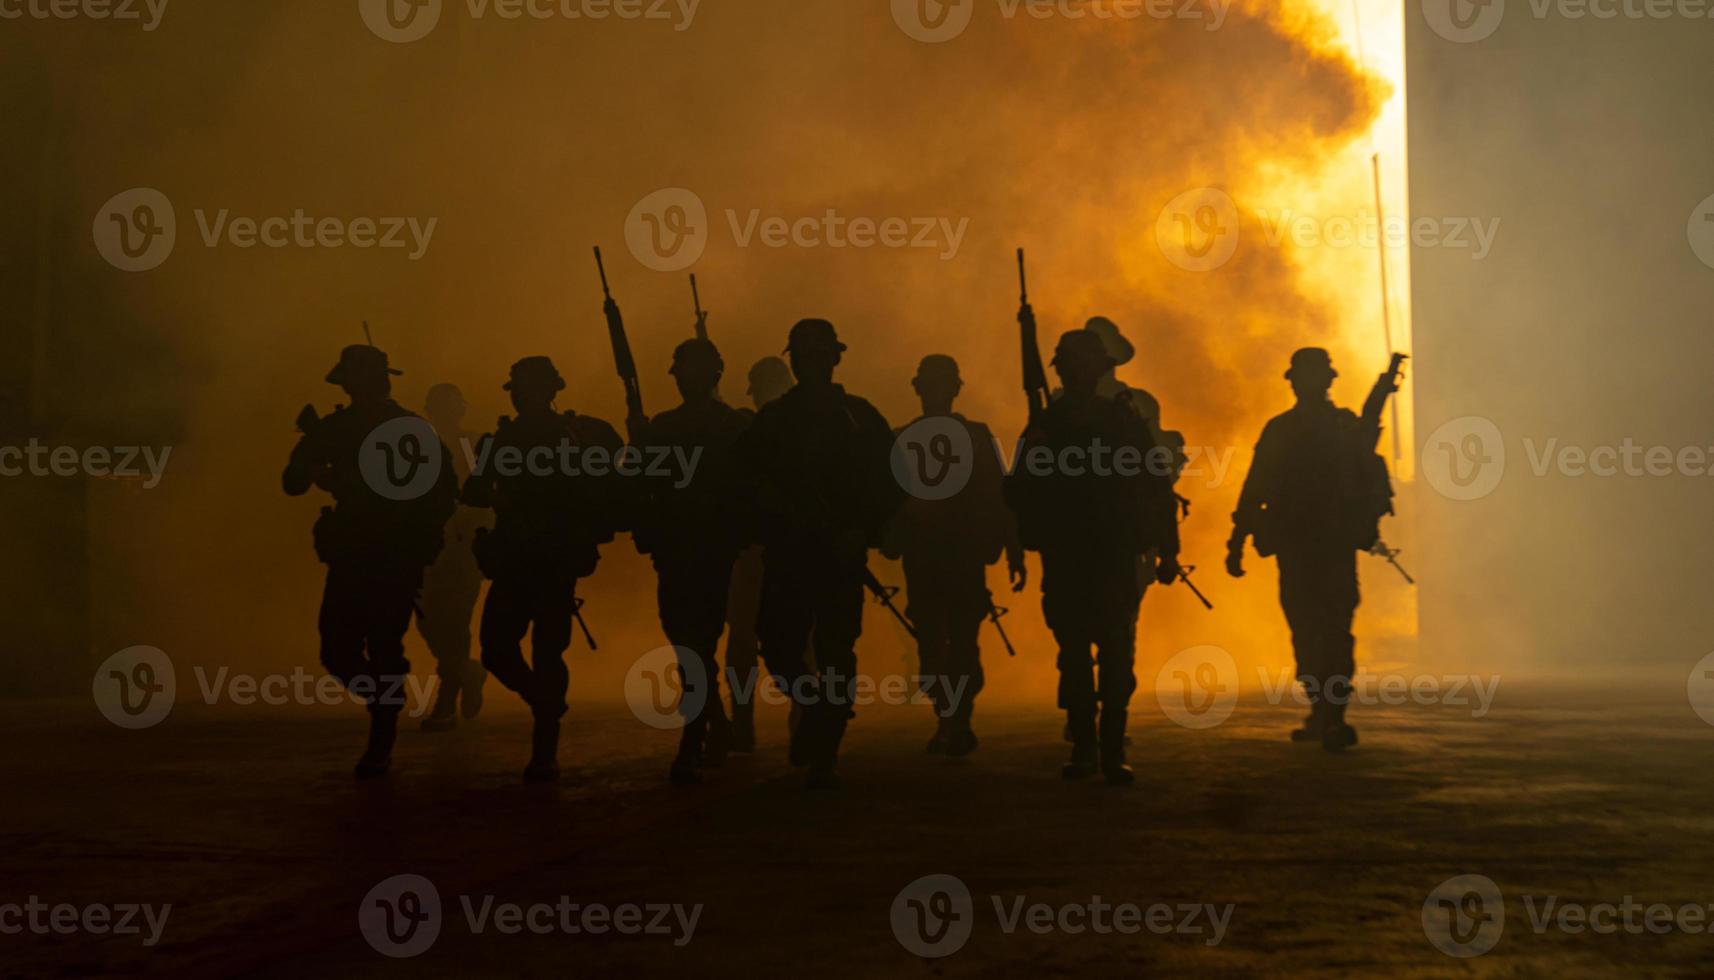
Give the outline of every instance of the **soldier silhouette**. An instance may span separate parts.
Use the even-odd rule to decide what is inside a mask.
[[[403,711],[409,666],[403,643],[426,569],[443,547],[443,527],[456,508],[457,485],[450,454],[426,421],[391,400],[391,378],[401,373],[390,368],[386,354],[369,345],[347,347],[325,381],[343,388],[352,403],[320,419],[309,406],[298,416],[302,435],[282,475],[283,492],[295,498],[316,487],[332,494],[334,505],[323,509],[314,529],[315,548],[328,570],[319,617],[321,661],[326,670],[367,706],[371,720],[367,746],[354,770],[358,778],[375,778],[389,771],[399,712]]]
[[[518,414],[515,420],[502,417],[496,431],[482,440],[477,451],[477,466],[464,487],[465,504],[496,511],[493,531],[477,535],[475,551],[481,569],[491,582],[479,629],[483,665],[502,685],[522,696],[534,716],[531,758],[523,774],[526,782],[549,782],[558,779],[557,748],[570,677],[563,657],[572,636],[577,581],[595,571],[601,544],[611,541],[620,523],[613,465],[624,445],[611,425],[598,419],[558,410],[553,402],[566,385],[549,357],[528,357],[514,364],[506,389]],[[527,662],[521,646],[528,632],[533,652]]]
[[[745,753],[754,752],[754,697],[759,680],[760,650],[756,627],[760,607],[763,572],[762,546],[753,544],[741,551],[734,566],[728,604],[728,627],[725,664],[727,686],[731,693],[731,751]],[[789,366],[781,358],[769,356],[758,360],[748,372],[748,390],[754,409],[740,409],[747,422],[761,409],[787,392],[794,383]]]
[[[433,709],[420,727],[429,732],[449,731],[457,727],[461,700],[464,719],[473,719],[481,710],[487,671],[471,659],[472,636],[471,623],[484,580],[473,553],[475,532],[486,523],[480,511],[461,505],[445,527],[446,547],[426,572],[418,606],[417,628],[437,662],[438,691]],[[423,412],[444,444],[452,449],[452,461],[460,485],[469,477],[469,466],[466,455],[473,443],[473,435],[462,428],[467,406],[460,389],[451,384],[437,384],[429,389]]]
[[[1131,407],[1099,395],[1096,388],[1113,363],[1096,332],[1074,329],[1060,338],[1053,361],[1064,388],[1025,434],[1018,458],[1005,489],[1023,530],[1025,546],[1042,554],[1043,613],[1059,647],[1059,706],[1065,710],[1073,744],[1072,757],[1062,772],[1069,779],[1085,778],[1100,769],[1110,783],[1125,784],[1135,779],[1124,753],[1128,703],[1136,685],[1134,671],[1135,635],[1141,590],[1136,568],[1140,555],[1159,553],[1158,581],[1168,585],[1179,577],[1176,503],[1166,476],[1148,461],[1158,456],[1148,428]]]
[[[1021,591],[1028,577],[1015,522],[1003,499],[1003,474],[993,434],[987,426],[956,413],[952,407],[963,386],[957,362],[947,355],[930,355],[922,359],[913,382],[924,413],[900,434],[925,421],[957,425],[969,440],[946,440],[959,450],[970,447],[968,481],[952,495],[923,494],[904,501],[889,528],[883,553],[903,562],[908,602],[907,614],[916,627],[923,690],[935,707],[937,727],[927,746],[928,753],[961,757],[975,750],[978,740],[970,724],[975,698],[985,685],[978,634],[993,605],[986,581],[986,568],[1005,554],[1014,591]],[[946,460],[946,465],[962,465],[958,460]]]
[[[903,495],[889,467],[893,434],[885,419],[869,402],[849,394],[832,379],[846,349],[828,320],[808,319],[793,326],[787,350],[798,385],[760,411],[738,442],[737,460],[755,482],[765,550],[759,629],[762,656],[776,683],[802,707],[802,720],[792,735],[791,762],[808,768],[809,788],[834,788],[838,749],[853,711],[856,665],[855,644],[860,635],[868,549],[875,546]],[[817,670],[812,673],[805,653],[812,643]]]
[[[688,712],[679,749],[668,775],[675,784],[697,783],[701,765],[719,766],[731,742],[731,728],[722,706],[716,653],[727,616],[734,561],[745,542],[744,493],[733,464],[732,447],[749,422],[745,414],[722,403],[717,393],[725,365],[713,342],[693,338],[675,348],[671,371],[684,402],[643,425],[638,440],[653,454],[672,448],[670,472],[647,482],[648,496],[634,534],[639,550],[651,557],[658,576],[658,607],[663,630],[682,658],[680,675],[686,680],[680,709]]]
[[[1397,383],[1391,374],[1382,375],[1362,417],[1332,403],[1329,392],[1337,373],[1326,350],[1308,347],[1293,353],[1286,376],[1296,396],[1295,406],[1267,422],[1256,446],[1254,460],[1241,493],[1228,546],[1227,571],[1242,578],[1245,541],[1253,538],[1258,555],[1277,556],[1281,604],[1291,631],[1298,677],[1311,703],[1311,714],[1291,738],[1298,742],[1319,742],[1330,751],[1338,752],[1357,744],[1357,734],[1345,720],[1355,666],[1352,624],[1360,597],[1355,553],[1375,544],[1378,517],[1390,511],[1391,489],[1383,463],[1372,452],[1379,435],[1380,408]]]

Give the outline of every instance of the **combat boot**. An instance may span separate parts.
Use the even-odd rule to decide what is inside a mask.
[[[703,760],[703,747],[706,724],[699,720],[687,725],[682,734],[679,748],[669,772],[669,781],[675,785],[692,785],[701,782],[700,770]]]
[[[424,732],[443,732],[456,729],[458,722],[458,685],[442,681],[438,685],[435,702],[429,716],[422,721],[420,727]]]
[[[390,755],[396,736],[398,714],[396,710],[379,711],[371,709],[370,716],[371,722],[368,742],[364,753],[354,768],[357,779],[371,779],[383,776],[390,770]]]
[[[1126,762],[1126,749],[1127,741],[1125,733],[1128,715],[1126,711],[1107,708],[1101,714],[1100,743],[1101,769],[1107,782],[1116,785],[1129,785],[1135,781],[1134,771]]]
[[[1067,729],[1073,745],[1071,760],[1062,769],[1062,776],[1068,780],[1078,780],[1093,775],[1098,769],[1099,750],[1094,713],[1069,712]]]
[[[464,719],[468,720],[476,718],[483,707],[485,683],[488,677],[488,671],[479,663],[472,661],[468,666],[462,690],[461,708]]]
[[[1357,745],[1358,741],[1356,730],[1344,722],[1347,704],[1334,704],[1329,702],[1325,704],[1325,719],[1321,739],[1323,748],[1328,752],[1339,753]]]
[[[1311,702],[1311,711],[1306,717],[1302,726],[1292,731],[1290,737],[1293,743],[1316,743],[1321,742],[1325,725],[1324,703],[1320,699]]]
[[[532,736],[532,756],[524,772],[525,783],[548,783],[558,781],[560,774],[557,757],[560,728],[560,720],[556,717],[537,717],[535,721]]]
[[[977,748],[978,740],[970,724],[972,709],[967,705],[954,715],[949,724],[945,748],[945,752],[949,757],[960,758],[968,756]]]
[[[937,711],[936,722],[936,731],[927,743],[925,751],[929,755],[944,754],[947,750],[950,732],[950,719],[940,716]]]

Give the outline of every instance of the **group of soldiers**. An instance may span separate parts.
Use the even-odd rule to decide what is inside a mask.
[[[838,751],[853,711],[865,590],[880,589],[867,564],[871,549],[902,561],[923,691],[936,716],[928,752],[963,757],[977,748],[971,713],[983,683],[978,632],[998,612],[987,585],[987,569],[1004,557],[1013,591],[1025,588],[1027,550],[1039,553],[1044,617],[1058,644],[1059,698],[1072,751],[1063,776],[1131,783],[1126,733],[1139,609],[1146,588],[1180,580],[1178,525],[1187,503],[1174,491],[1184,440],[1162,426],[1157,400],[1116,377],[1135,352],[1112,322],[1099,317],[1060,337],[1051,358],[1060,386],[1036,405],[1008,472],[990,429],[955,412],[963,382],[953,357],[923,357],[913,382],[925,419],[964,428],[974,452],[966,483],[951,497],[910,493],[894,467],[899,434],[874,406],[834,381],[846,347],[829,321],[808,318],[791,327],[785,357],[760,360],[748,375],[752,408],[732,408],[720,396],[724,359],[704,336],[677,345],[670,369],[682,403],[648,418],[633,408],[624,437],[609,423],[556,406],[566,384],[549,357],[518,360],[505,387],[516,412],[477,442],[472,462],[447,447],[466,444],[463,397],[449,384],[430,389],[423,426],[441,445],[415,457],[434,469],[409,496],[378,487],[364,453],[406,451],[375,440],[418,417],[392,400],[388,355],[370,344],[346,348],[328,377],[350,400],[323,420],[310,411],[282,481],[294,497],[316,486],[333,495],[315,529],[316,550],[328,569],[319,622],[323,666],[369,703],[370,736],[355,773],[369,779],[388,772],[408,673],[403,640],[413,615],[438,665],[440,688],[423,729],[444,732],[480,711],[487,674],[525,700],[535,719],[526,782],[554,781],[569,678],[564,656],[580,623],[578,583],[595,572],[603,545],[628,532],[658,573],[658,616],[684,676],[707,684],[702,696],[682,698],[683,729],[668,778],[690,784],[730,753],[754,750],[757,663],[794,702],[790,757],[813,789],[835,786]],[[1355,415],[1328,400],[1334,371],[1325,350],[1303,349],[1286,372],[1299,402],[1265,428],[1234,519],[1227,571],[1241,577],[1246,540],[1279,559],[1282,599],[1313,712],[1293,737],[1340,751],[1357,741],[1343,713],[1354,665],[1351,626],[1358,599],[1355,553],[1369,546],[1392,494],[1373,470],[1379,411]],[[1152,462],[1137,469],[1024,464],[1102,446]],[[472,661],[470,622],[485,577],[491,583],[479,620],[480,663]],[[601,468],[564,465],[568,459],[625,458],[639,465]],[[1395,370],[1376,390],[1397,390]],[[716,652],[727,635],[724,671]]]

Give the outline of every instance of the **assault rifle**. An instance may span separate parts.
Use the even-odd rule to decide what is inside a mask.
[[[604,293],[604,309],[617,372],[624,386],[627,411],[626,425],[631,437],[636,440],[642,426],[646,422],[638,373],[625,330],[621,312],[611,293],[606,276],[600,248],[596,246],[594,252]]]

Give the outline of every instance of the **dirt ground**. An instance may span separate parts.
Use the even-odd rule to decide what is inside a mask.
[[[784,714],[765,714],[759,753],[735,759],[698,788],[672,789],[664,778],[675,735],[640,727],[621,704],[577,704],[565,729],[566,779],[551,789],[521,785],[528,719],[501,709],[447,736],[405,731],[388,781],[357,785],[348,774],[365,723],[359,710],[178,707],[163,725],[132,733],[107,724],[87,703],[8,705],[0,729],[6,745],[0,902],[172,904],[158,945],[134,936],[0,934],[0,973],[25,977],[138,974],[304,976],[430,975],[965,976],[1265,975],[1714,976],[1714,935],[1535,930],[1531,913],[1547,895],[1562,903],[1714,904],[1713,732],[1681,701],[1596,691],[1502,691],[1487,718],[1448,705],[1355,708],[1363,745],[1342,758],[1284,741],[1298,709],[1246,699],[1227,723],[1202,732],[1173,725],[1142,691],[1133,727],[1134,788],[1063,782],[1059,717],[1044,708],[986,706],[979,714],[982,748],[966,761],[925,756],[923,709],[869,708],[852,726],[839,792],[808,795],[784,759]],[[482,909],[487,895],[496,903],[700,904],[691,937],[598,935],[474,932],[463,906]],[[1486,875],[1504,895],[1504,933],[1486,955],[1455,959],[1430,944],[1422,908],[1436,886],[1457,875]],[[438,939],[414,959],[390,959],[370,946],[357,919],[373,888],[400,873],[427,877],[444,905]],[[1232,907],[1216,944],[1207,917],[1191,932],[1004,929],[1018,904],[1088,905],[1098,896],[1106,905]],[[893,926],[895,901],[912,916],[908,885],[930,874],[954,875],[972,895],[966,942],[946,958],[924,959],[907,949]]]

